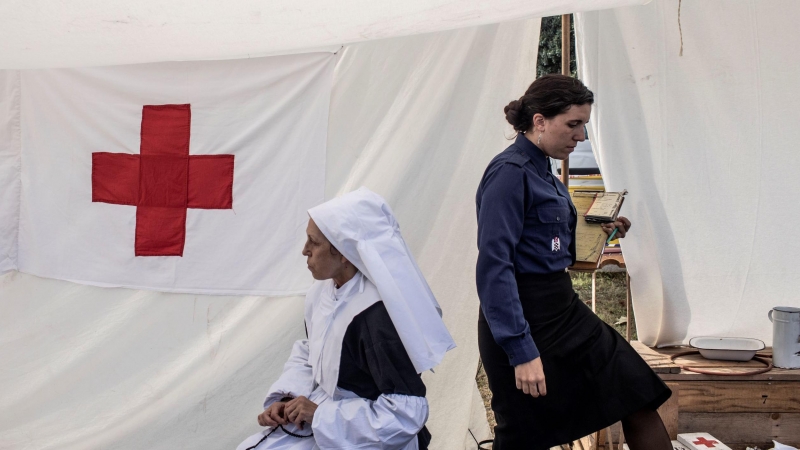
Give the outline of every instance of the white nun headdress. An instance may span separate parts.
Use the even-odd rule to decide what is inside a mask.
[[[421,373],[438,365],[447,351],[456,346],[441,318],[441,309],[400,233],[399,226],[389,206],[382,197],[366,188],[362,187],[311,209],[307,212],[325,236],[355,267],[375,285],[410,358],[417,372]]]

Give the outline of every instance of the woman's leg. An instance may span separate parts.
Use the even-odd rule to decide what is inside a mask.
[[[672,446],[671,441],[664,425],[660,417],[656,411],[648,408],[644,408],[632,414],[622,420],[622,426],[626,442],[631,450],[672,450]]]

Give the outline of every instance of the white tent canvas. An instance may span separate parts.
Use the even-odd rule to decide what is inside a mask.
[[[279,373],[293,341],[303,336],[302,297],[241,297],[174,294],[78,285],[11,271],[0,279],[0,342],[2,401],[0,448],[173,448],[177,446],[231,448],[258,429],[255,419],[266,390]],[[431,407],[429,425],[437,449],[475,448],[471,432],[479,439],[489,438],[485,412],[474,381],[478,360],[475,328],[478,306],[473,277],[476,254],[473,194],[481,173],[492,156],[506,146],[511,132],[504,124],[502,107],[528,84],[535,71],[540,20],[532,20],[346,46],[338,55],[330,106],[325,183],[326,198],[364,185],[383,195],[393,207],[406,238],[443,309],[445,321],[458,345],[435,371],[424,375]]]
[[[336,49],[345,44],[483,25],[565,13],[644,3],[648,0],[407,0],[403,1],[341,0],[334,2],[323,0],[236,0],[225,2],[213,0],[172,0],[168,3],[156,0],[127,1],[123,0],[80,0],[67,3],[55,3],[45,0],[31,0],[23,2],[7,2],[0,6],[0,41],[4,44],[0,57],[0,67],[13,69],[113,65],[165,61],[248,58],[279,53],[294,53],[331,46]]]
[[[639,339],[650,345],[687,344],[690,337],[706,335],[754,337],[772,343],[772,327],[766,313],[776,305],[799,306],[799,278],[793,275],[800,242],[793,230],[800,219],[794,200],[800,192],[800,157],[792,144],[800,140],[794,106],[800,98],[800,91],[794,81],[800,77],[800,59],[795,50],[800,34],[795,24],[800,14],[800,3],[789,1],[728,2],[724,1],[683,2],[679,13],[677,2],[655,1],[649,5],[575,14],[579,75],[597,95],[592,120],[593,144],[609,190],[630,190],[623,212],[635,223],[629,238],[621,242],[632,281],[632,295]]]
[[[425,374],[432,408],[430,423],[435,448],[475,448],[468,429],[480,440],[489,435],[474,379],[477,357],[475,326],[478,305],[474,285],[474,191],[486,162],[505,146],[512,131],[502,121],[502,105],[519,96],[535,75],[538,20],[507,22],[514,19],[629,5],[639,1],[378,2],[340,1],[335,9],[318,2],[173,2],[168,6],[148,0],[139,3],[82,1],[54,5],[43,1],[18,2],[0,6],[0,36],[4,43],[0,68],[27,69],[206,59],[227,59],[324,49],[338,52],[328,125],[325,198],[364,184],[384,196],[393,206],[408,241],[445,312],[445,320],[460,347],[449,354],[436,374]],[[760,318],[774,303],[797,305],[790,265],[798,243],[786,231],[797,219],[789,203],[796,192],[797,159],[787,144],[796,140],[790,107],[798,92],[791,84],[800,67],[791,47],[797,39],[793,24],[799,13],[794,2],[683,2],[679,29],[677,1],[657,0],[650,4],[575,15],[580,75],[597,94],[592,126],[593,144],[609,188],[631,190],[625,212],[635,224],[623,247],[633,279],[633,296],[640,337],[649,344],[681,342],[700,333],[752,335],[769,342],[769,324]],[[22,93],[14,87],[15,69],[0,71],[0,142],[0,273],[0,317],[0,448],[155,448],[233,446],[253,431],[263,391],[277,375],[293,340],[302,336],[300,297],[224,297],[92,287],[17,273],[21,182],[20,125],[10,106]],[[495,22],[505,23],[442,33],[373,40]]]

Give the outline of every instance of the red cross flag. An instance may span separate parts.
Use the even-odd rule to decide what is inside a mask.
[[[183,256],[187,208],[216,209],[231,209],[234,168],[234,155],[189,155],[191,117],[189,104],[183,105],[147,105],[143,107],[142,118],[141,147],[139,155],[99,152],[92,154],[92,201],[137,206],[135,241],[135,256]]]
[[[246,60],[152,64],[102,68],[21,71],[20,106],[23,210],[20,217],[19,269],[33,274],[91,284],[196,293],[282,295],[304,292],[310,283],[300,251],[308,218],[305,211],[324,200],[325,151],[328,113],[334,56],[326,52]]]

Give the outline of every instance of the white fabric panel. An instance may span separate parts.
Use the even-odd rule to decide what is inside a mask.
[[[720,0],[682,3],[680,19],[683,37],[683,56],[679,56],[681,39],[676,1],[659,0],[648,5],[575,15],[580,76],[597,96],[592,118],[593,141],[609,190],[630,190],[622,212],[634,222],[631,232],[622,243],[632,280],[632,291],[639,336],[647,345],[681,343],[697,335],[748,336],[771,342],[771,325],[766,316],[772,305],[800,305],[796,293],[800,287],[800,278],[793,275],[800,244],[792,231],[800,220],[800,213],[793,201],[800,192],[800,156],[793,145],[800,140],[794,107],[800,100],[795,81],[800,77],[800,58],[795,50],[800,34],[796,25],[800,4],[790,1],[729,2]]]
[[[296,340],[304,338],[302,297],[271,298],[203,296],[93,287],[12,272],[0,278],[0,449],[115,449],[231,448],[259,429],[256,420],[269,385],[277,380]],[[329,122],[326,197],[363,184],[383,195],[396,213],[404,235],[443,310],[445,322],[458,345],[435,371],[424,374],[430,408],[429,426],[435,450],[475,448],[468,427],[480,441],[490,435],[474,379],[478,358],[476,327],[478,302],[474,281],[476,250],[475,189],[488,160],[507,146],[512,132],[503,119],[502,107],[521,94],[535,76],[539,19],[354,45],[339,54]]]
[[[0,68],[41,68],[110,65],[179,60],[246,58],[277,52],[294,53],[298,50],[460,28],[525,18],[643,3],[647,0],[415,0],[393,1],[359,0],[308,0],[300,2],[291,0],[172,0],[167,3],[159,0],[75,0],[68,2],[54,2],[46,0],[29,0],[22,2],[3,2],[0,6],[0,41],[4,44],[0,57]]]
[[[17,251],[20,204],[20,171],[21,165],[19,108],[20,94],[19,71],[0,71],[0,274],[17,268]]]
[[[277,379],[294,343],[305,336],[302,324],[303,297],[274,298],[206,296],[92,287],[12,272],[0,276],[0,417],[0,449],[17,450],[68,449],[125,449],[232,448],[257,428],[256,416],[261,412],[261,402],[270,383]]]
[[[326,127],[335,56],[329,52],[233,61],[162,63],[119,67],[22,71],[22,211],[20,225],[19,270],[36,275],[105,286],[132,287],[164,291],[227,294],[288,295],[304,293],[312,281],[300,252],[308,209],[322,202],[324,194]],[[179,104],[191,103],[190,155],[234,154],[233,209],[188,209],[184,256],[134,256],[134,238],[137,225],[137,206],[92,202],[92,152],[140,154],[142,105]]]
[[[509,145],[514,134],[504,118],[503,107],[511,100],[519,97],[535,77],[540,23],[538,19],[450,32],[347,46],[336,69],[329,130],[326,197],[364,185],[383,196],[392,207],[404,237],[443,310],[443,318],[457,344],[432,375],[429,371],[422,377],[428,387],[431,415],[428,423],[435,449],[462,448],[463,443],[475,443],[466,431],[469,426],[479,440],[490,437],[482,404],[473,397],[478,359],[476,324],[479,306],[474,278],[477,255],[477,234],[475,193],[482,174],[490,159]]]

